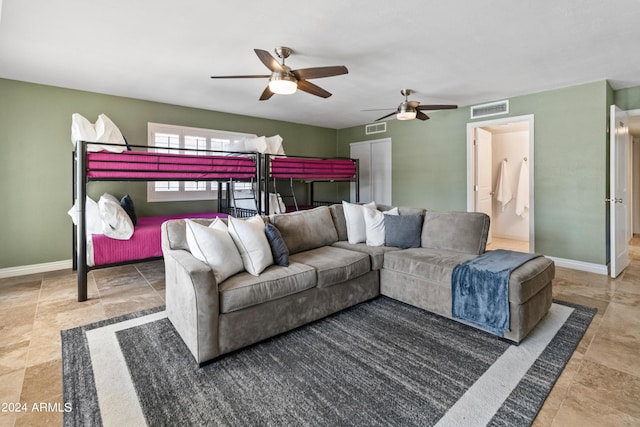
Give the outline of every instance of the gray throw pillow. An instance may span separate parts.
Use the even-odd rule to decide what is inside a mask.
[[[421,246],[421,231],[423,220],[422,216],[418,215],[397,216],[395,215],[384,215],[385,237],[385,246],[390,246],[404,249],[411,248],[417,248]]]
[[[289,266],[289,261],[288,259],[289,255],[289,251],[280,232],[273,224],[267,223],[265,226],[265,233],[270,246],[274,261],[275,264],[281,266]]]

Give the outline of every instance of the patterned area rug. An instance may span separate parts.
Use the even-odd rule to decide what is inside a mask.
[[[409,425],[530,425],[593,318],[596,310],[555,301],[550,312],[524,342],[516,346],[483,332],[385,297],[380,297],[224,357],[200,369],[160,308],[105,321],[62,332],[64,401],[72,403],[74,410],[65,414],[64,425],[296,425],[359,425],[368,426]]]

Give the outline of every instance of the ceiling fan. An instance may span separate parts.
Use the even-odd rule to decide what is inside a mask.
[[[389,117],[395,114],[398,120],[411,120],[416,118],[424,121],[429,119],[429,116],[422,112],[422,110],[433,110],[452,109],[456,109],[458,105],[420,105],[420,102],[416,101],[409,101],[408,96],[416,92],[410,89],[402,89],[401,93],[406,99],[399,105],[395,111],[377,119],[374,121],[379,121]],[[363,110],[366,111],[379,111],[377,110]]]
[[[271,74],[261,75],[214,76],[210,77],[214,79],[229,78],[269,78],[269,83],[259,98],[261,101],[270,99],[273,94],[292,94],[298,89],[311,94],[324,98],[329,98],[332,94],[324,89],[308,81],[308,79],[312,79],[347,74],[349,70],[344,66],[333,66],[309,68],[293,70],[285,64],[285,59],[289,57],[293,51],[290,48],[282,46],[274,49],[275,53],[283,61],[280,64],[269,52],[259,49],[254,49],[254,51],[263,64],[271,71]]]

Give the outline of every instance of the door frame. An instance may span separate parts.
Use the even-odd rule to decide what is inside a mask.
[[[629,112],[620,108],[615,104],[611,104],[610,109],[609,140],[610,146],[609,196],[606,200],[609,204],[609,244],[610,248],[609,263],[609,276],[615,278],[623,272],[630,263],[629,248],[629,216],[631,212],[629,201],[631,195],[629,162],[631,145],[628,132]],[[621,177],[621,181],[625,181],[626,194],[617,187],[618,179],[622,170],[626,170],[626,174]],[[618,147],[622,143],[626,157],[618,159]],[[620,142],[618,137],[620,128],[624,141]],[[626,212],[620,210],[625,207]],[[621,236],[618,231],[624,232]],[[622,217],[617,213],[622,212]],[[618,169],[619,166],[626,169]],[[618,160],[622,160],[619,165]],[[622,203],[619,207],[617,203]]]
[[[481,121],[467,123],[467,211],[473,211],[475,207],[475,189],[476,163],[474,146],[475,128],[507,124],[518,122],[528,121],[529,137],[529,152],[528,156],[529,174],[529,252],[535,252],[535,231],[534,210],[535,210],[534,199],[534,114],[524,115]]]

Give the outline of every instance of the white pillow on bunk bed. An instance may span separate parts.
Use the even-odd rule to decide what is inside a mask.
[[[220,284],[229,277],[238,273],[244,271],[243,261],[226,225],[219,218],[215,218],[213,222],[207,227],[196,222],[186,219],[186,238],[189,249],[193,256],[210,266],[212,270],[217,283]]]
[[[265,233],[265,225],[263,219],[258,215],[245,220],[232,217],[228,217],[229,232],[240,253],[244,266],[245,270],[252,275],[257,276],[269,266],[274,263],[273,257],[270,246]]]
[[[89,197],[87,195],[85,205],[85,213],[86,235],[89,236],[93,234],[103,234],[103,222],[100,213],[99,207],[97,203]],[[78,213],[77,200],[68,212],[71,217],[74,224],[78,226]]]
[[[134,227],[131,219],[124,209],[122,207],[119,200],[107,193],[103,194],[98,202],[99,209],[103,224],[103,228],[102,233],[108,237],[120,240],[126,240],[130,239],[134,232]]]
[[[380,211],[376,209],[363,209],[363,213],[366,230],[366,245],[371,246],[384,246],[385,242],[385,234],[384,215],[400,215],[397,206],[387,211]]]
[[[87,151],[94,152],[105,150],[119,153],[126,150],[126,143],[122,134],[118,127],[104,114],[99,115],[95,124],[93,124],[79,113],[73,113],[72,118],[71,140],[74,147],[77,141],[84,141],[113,144],[117,144],[115,145],[87,144]]]
[[[376,202],[371,202],[363,205],[350,203],[343,200],[343,209],[346,222],[348,241],[351,244],[355,244],[365,242],[367,237],[366,232],[366,227],[364,217],[364,209],[376,209]]]

